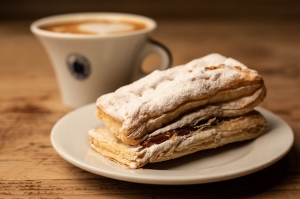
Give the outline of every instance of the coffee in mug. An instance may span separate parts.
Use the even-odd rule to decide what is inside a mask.
[[[88,20],[85,20],[65,22],[64,23],[54,24],[42,26],[40,28],[44,30],[60,33],[78,34],[107,35],[121,34],[127,32],[131,32],[140,30],[147,29],[147,24],[141,21],[126,20],[108,19],[92,19]]]
[[[160,56],[161,61],[157,69],[162,70],[167,69],[171,64],[171,58],[169,50],[161,44],[149,38],[150,34],[156,27],[156,22],[152,19],[139,15],[119,13],[103,13],[80,13],[60,15],[44,18],[36,21],[31,24],[31,30],[41,42],[49,56],[55,71],[58,80],[62,98],[65,105],[72,108],[76,108],[89,103],[95,102],[98,97],[103,94],[114,91],[120,87],[138,79],[150,73],[142,70],[142,63],[145,57],[154,53]]]

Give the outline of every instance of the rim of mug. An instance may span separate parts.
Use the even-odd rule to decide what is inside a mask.
[[[75,13],[55,15],[42,18],[32,22],[30,26],[30,30],[37,35],[55,38],[65,38],[76,39],[83,38],[81,39],[98,38],[102,38],[121,37],[140,34],[146,33],[150,32],[155,29],[157,25],[155,21],[148,17],[140,15],[127,13],[107,12],[85,12],[81,13]],[[79,19],[80,20],[88,19],[98,17],[104,17],[104,16],[116,18],[117,19],[122,17],[122,18],[145,22],[149,26],[145,29],[119,34],[109,35],[96,35],[98,34],[93,35],[65,33],[59,33],[41,29],[40,27],[44,25],[48,25],[57,23],[74,21]]]

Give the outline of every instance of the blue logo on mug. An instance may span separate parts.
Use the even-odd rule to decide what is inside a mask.
[[[67,56],[67,64],[69,69],[71,73],[75,78],[79,80],[83,80],[87,78],[90,74],[91,70],[90,64],[87,58],[84,56],[78,53],[72,53]]]

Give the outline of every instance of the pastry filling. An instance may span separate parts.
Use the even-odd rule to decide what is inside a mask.
[[[231,119],[232,118],[217,118],[216,117],[209,119],[201,121],[200,121],[194,125],[192,125],[176,129],[170,131],[165,133],[166,134],[160,134],[155,136],[149,137],[140,144],[144,148],[148,148],[155,144],[159,144],[164,142],[168,140],[173,136],[175,135],[178,136],[183,136],[188,134],[199,129],[204,129],[208,127],[211,127],[224,121]]]

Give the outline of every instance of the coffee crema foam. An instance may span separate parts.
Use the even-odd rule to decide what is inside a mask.
[[[95,19],[96,20],[90,20],[74,21],[54,24],[42,26],[40,27],[41,29],[53,32],[62,33],[81,34],[104,35],[109,35],[127,33],[140,30],[147,29],[148,27],[146,23],[138,21],[122,20],[113,20],[103,19],[99,20]]]

